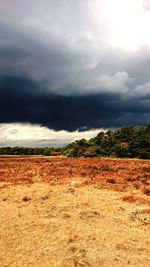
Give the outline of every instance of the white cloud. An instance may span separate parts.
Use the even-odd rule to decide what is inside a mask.
[[[93,15],[97,20],[97,25],[102,26],[105,32],[105,36],[107,36],[107,40],[110,45],[119,47],[126,50],[130,51],[134,51],[140,48],[141,46],[150,45],[150,36],[148,33],[148,25],[150,25],[150,9],[148,4],[146,5],[146,0],[124,0],[126,1],[120,0],[108,0],[102,1],[96,0],[92,1],[92,5]]]
[[[145,97],[143,98],[147,97],[145,96],[150,97],[150,83],[143,83],[145,84],[141,84],[135,87],[131,92],[131,96],[136,97],[134,96],[139,97]]]
[[[98,76],[90,79],[87,78],[87,84],[84,85],[84,87],[85,91],[89,92],[92,88],[93,91],[90,91],[94,93],[107,92],[117,92],[124,93],[128,92],[129,87],[128,86],[129,84],[133,82],[134,78],[129,77],[129,75],[128,73],[124,71],[125,72],[118,72],[114,74],[111,76],[107,74],[96,75]]]
[[[49,146],[59,146],[65,145],[79,139],[86,138],[84,139],[89,139],[97,135],[99,132],[104,130],[105,129],[100,129],[92,130],[81,132],[77,131],[73,132],[68,132],[64,130],[60,131],[56,131],[48,129],[47,127],[43,127],[39,125],[26,124],[16,123],[6,123],[4,124],[0,124],[0,146],[25,146],[34,147],[34,146],[38,147]]]
[[[130,77],[128,73],[124,71],[120,72],[117,72],[111,75],[110,75],[106,73],[102,74],[103,73],[99,73],[95,70],[91,70],[87,71],[85,70],[78,74],[78,72],[73,74],[73,76],[65,77],[64,81],[55,81],[55,83],[49,89],[49,91],[56,93],[59,95],[84,95],[88,94],[107,93],[115,93],[113,92],[124,94],[122,93],[127,93],[129,89],[129,85],[134,81],[134,77]]]

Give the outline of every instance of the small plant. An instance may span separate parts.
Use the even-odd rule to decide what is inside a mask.
[[[106,181],[107,183],[114,184],[116,183],[116,180],[112,178],[108,178]]]
[[[103,171],[107,171],[105,172],[110,171],[110,166],[107,164],[106,164],[102,166],[101,169]]]
[[[144,225],[146,225],[150,224],[150,216],[146,214],[141,214],[137,211],[134,211],[129,214],[130,218],[134,221],[138,220],[139,221]]]
[[[22,201],[27,202],[31,200],[31,198],[27,196],[24,196],[22,199]]]

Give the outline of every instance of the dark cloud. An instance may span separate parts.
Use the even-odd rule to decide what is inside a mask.
[[[101,16],[96,17],[95,9],[98,5],[98,1],[84,0],[72,1],[74,0],[52,1],[45,0],[41,1],[30,0],[24,1],[14,0],[13,4],[7,0],[0,3],[0,123],[20,122],[24,123],[26,122],[44,125],[52,129],[59,130],[64,129],[70,131],[104,127],[106,128],[119,126],[130,123],[137,124],[144,124],[149,122],[150,108],[150,60],[149,47],[144,47],[134,52],[126,52],[109,44],[109,30],[107,33],[107,20],[105,26],[103,15],[101,10]],[[101,1],[101,7],[105,6],[105,1]],[[6,18],[7,11],[11,16]]]
[[[55,130],[60,130],[64,129],[69,131],[73,131],[79,128],[87,127],[87,129],[104,127],[107,128],[120,126],[127,123],[140,124],[148,123],[150,111],[150,107],[138,99],[123,99],[120,94],[102,93],[94,95],[74,96],[61,96],[50,93],[44,93],[40,89],[39,85],[32,81],[27,79],[6,76],[0,79],[0,123],[19,122],[28,122],[36,124],[41,124]]]

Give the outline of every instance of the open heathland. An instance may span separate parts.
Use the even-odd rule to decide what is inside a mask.
[[[45,267],[50,266],[67,267],[90,266],[94,267],[105,266],[150,266],[150,160],[128,159],[106,159],[108,158],[95,159],[55,157],[0,157],[0,267],[20,267],[34,266]]]

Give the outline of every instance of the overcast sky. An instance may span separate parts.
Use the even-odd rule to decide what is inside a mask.
[[[41,0],[0,0],[0,146],[7,145],[29,145],[38,146],[68,143],[75,139],[84,137],[89,138],[97,134],[98,130],[118,127],[128,124],[141,125],[150,123],[150,36],[149,32],[150,18],[150,0]]]

